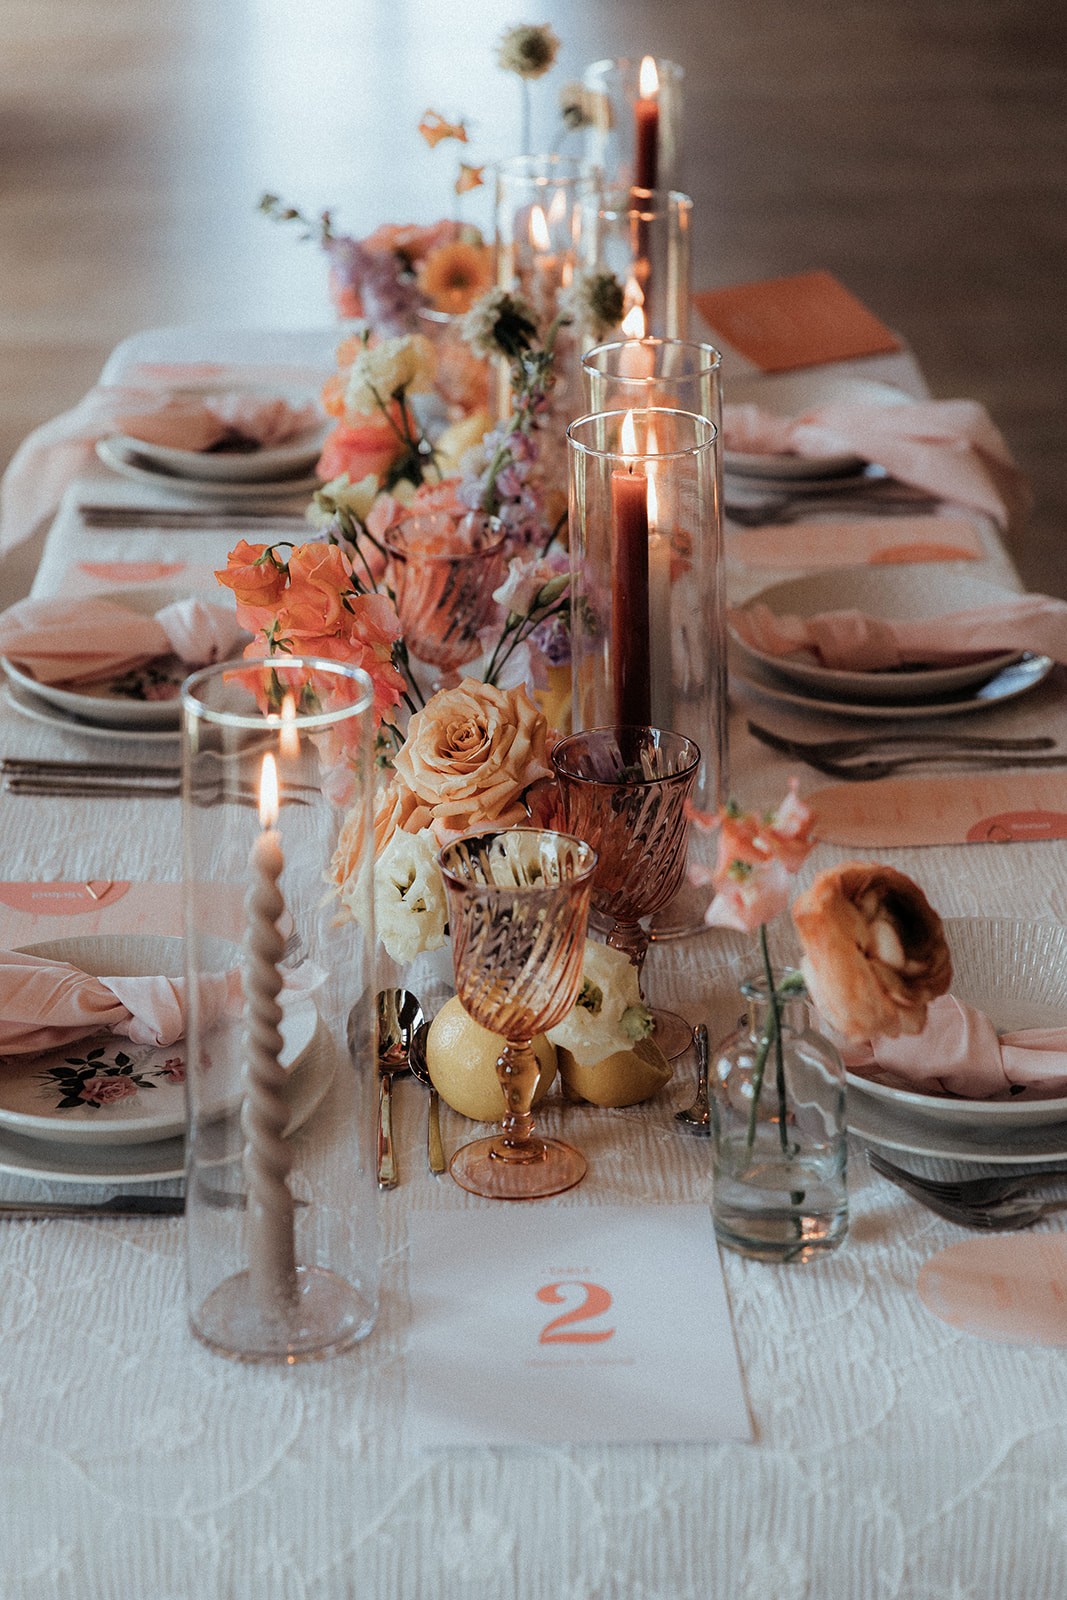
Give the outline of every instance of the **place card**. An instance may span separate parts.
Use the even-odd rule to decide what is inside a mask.
[[[970,1335],[999,1343],[1024,1346],[1067,1347],[1067,1239],[1061,1235],[1018,1237],[966,1239],[943,1250],[922,1266],[917,1283],[918,1293],[929,1311],[953,1328]]]
[[[749,566],[771,568],[821,568],[870,564],[901,564],[981,559],[985,553],[976,526],[966,518],[931,515],[872,516],[813,519],[782,525],[770,523],[727,536],[729,554]]]
[[[0,882],[0,942],[8,949],[31,943],[87,935],[112,934],[180,935],[182,931],[182,884],[173,882],[149,883],[98,878],[79,882]],[[219,936],[241,939],[244,927],[241,889],[218,886]]]
[[[886,778],[870,782],[829,785],[804,796],[815,814],[817,835],[823,842],[853,848],[1023,842],[1067,839],[1067,770],[1015,771]]]
[[[765,372],[775,372],[901,350],[900,340],[829,271],[814,272],[747,283],[694,294],[692,303],[714,333]]]
[[[410,1281],[412,1324],[406,1359],[407,1438],[415,1447],[551,1443],[749,1440],[752,1435],[710,1212],[705,1206],[497,1206],[443,1213],[416,1212],[412,1219]]]

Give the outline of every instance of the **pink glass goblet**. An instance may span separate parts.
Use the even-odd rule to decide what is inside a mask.
[[[599,856],[591,894],[594,907],[613,922],[607,943],[627,953],[640,974],[650,937],[641,920],[652,916],[675,896],[685,877],[689,825],[686,809],[702,756],[695,742],[679,734],[646,726],[597,728],[569,736],[557,744],[551,755],[560,793],[561,825],[593,846]],[[656,1042],[670,1059],[682,1054],[691,1042],[691,1028],[675,1013],[654,1009]]]
[[[545,1197],[574,1187],[586,1173],[586,1159],[567,1142],[537,1136],[531,1108],[541,1071],[532,1047],[533,1038],[559,1023],[573,1005],[580,988],[586,929],[596,854],[587,843],[564,834],[531,827],[462,837],[443,848],[438,858],[447,893],[456,991],[466,1011],[477,1022],[508,1041],[496,1065],[506,1107],[499,1132],[466,1145],[453,1156],[449,1171],[461,1186],[484,1197],[515,1200]]]
[[[459,683],[458,669],[480,656],[482,648],[478,633],[494,616],[493,594],[505,578],[505,531],[498,519],[474,511],[457,518],[443,511],[412,515],[387,532],[385,542],[390,558],[391,580],[402,630],[412,654],[436,670],[434,690]]]

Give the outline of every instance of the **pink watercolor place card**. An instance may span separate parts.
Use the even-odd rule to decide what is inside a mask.
[[[702,1206],[501,1206],[444,1213],[416,1212],[412,1219],[410,1282],[412,1322],[405,1362],[408,1441],[417,1447],[549,1443],[749,1440],[751,1431],[710,1212]]]
[[[1026,1346],[1067,1347],[1067,1238],[1062,1235],[966,1239],[945,1249],[923,1265],[916,1288],[927,1309],[948,1325],[973,1336],[999,1343]]]
[[[765,372],[781,371],[901,350],[900,341],[865,305],[827,270],[751,282],[693,295],[695,308],[714,333]]]
[[[784,569],[978,560],[985,554],[977,528],[967,518],[930,515],[896,516],[815,519],[754,527],[728,536],[728,553],[748,566]]]
[[[815,814],[818,837],[826,842],[852,848],[1053,841],[1067,839],[1067,769],[888,778],[871,782],[834,784],[805,795]]]
[[[149,883],[97,878],[82,882],[0,882],[0,942],[5,948],[84,935],[113,934],[181,935],[182,931],[182,885],[178,883]],[[221,936],[240,939],[245,925],[241,890],[220,884],[218,891],[218,930]]]

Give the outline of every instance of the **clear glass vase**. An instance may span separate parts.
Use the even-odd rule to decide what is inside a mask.
[[[716,1234],[722,1244],[747,1256],[770,1261],[807,1261],[836,1248],[846,1237],[848,1222],[846,1175],[845,1070],[840,1056],[830,1041],[807,1027],[805,992],[797,974],[789,972],[779,981],[775,1000],[765,976],[752,977],[740,985],[748,1009],[744,1024],[720,1043],[712,1059],[710,1078],[713,1148],[713,1215]]]

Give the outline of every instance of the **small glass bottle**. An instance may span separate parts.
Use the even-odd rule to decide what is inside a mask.
[[[740,985],[748,1009],[744,1025],[721,1042],[713,1057],[710,1078],[713,1145],[713,1220],[719,1242],[747,1256],[772,1261],[807,1261],[836,1248],[846,1237],[848,1222],[846,1174],[845,1070],[840,1056],[830,1041],[807,1027],[805,990],[792,972],[779,981],[776,1007],[765,977],[753,977]]]

